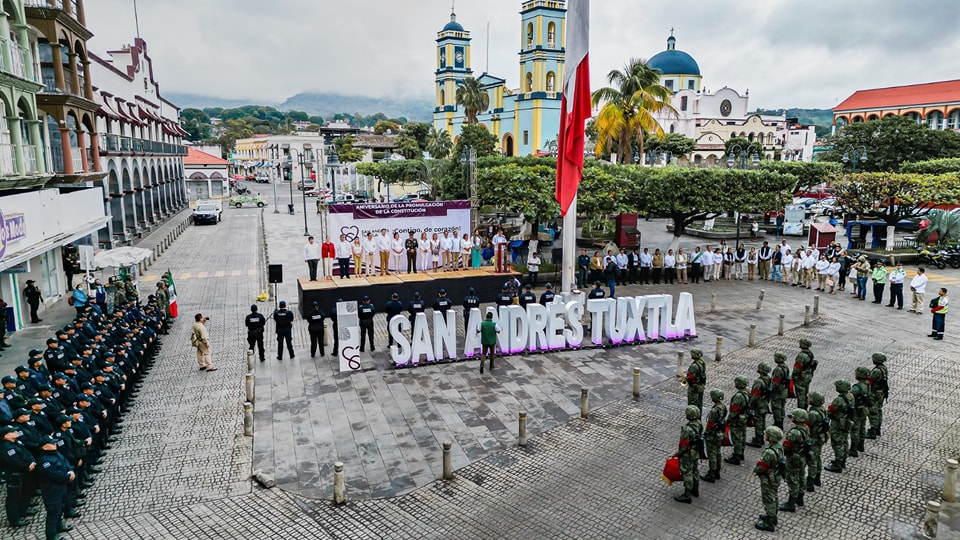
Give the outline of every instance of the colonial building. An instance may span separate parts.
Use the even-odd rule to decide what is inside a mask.
[[[105,57],[89,54],[96,112],[96,130],[99,134],[99,155],[98,170],[103,170],[106,178],[100,183],[111,219],[109,225],[100,235],[100,245],[105,248],[123,245],[143,235],[183,208],[187,202],[183,165],[186,148],[182,144],[182,137],[188,133],[179,126],[179,108],[161,96],[159,83],[154,79],[152,62],[144,40],[137,38],[133,43],[107,53]]]
[[[672,91],[671,103],[677,114],[660,113],[655,116],[666,133],[680,133],[697,141],[697,146],[690,158],[694,164],[710,166],[725,163],[725,142],[739,136],[748,140],[750,152],[771,160],[779,155],[783,140],[776,135],[785,128],[785,117],[761,115],[749,112],[749,90],[742,93],[726,86],[714,92],[710,92],[704,87],[699,65],[691,55],[676,48],[676,39],[672,32],[667,41],[667,48],[648,59],[648,66],[661,72],[660,83]]]
[[[960,130],[960,80],[945,81],[857,91],[834,108],[833,132],[847,124],[879,119],[889,116],[905,116],[914,120],[918,123],[926,122],[930,128],[940,130],[947,129]]]
[[[191,203],[197,200],[210,198],[221,199],[230,196],[229,183],[229,168],[230,162],[220,157],[219,145],[209,152],[192,147],[187,147],[187,155],[183,158],[184,172],[189,199]]]
[[[564,30],[566,7],[564,0],[526,0],[521,5],[519,69],[520,88],[510,88],[505,79],[486,73],[476,77],[489,96],[490,107],[478,115],[478,120],[498,139],[500,151],[505,155],[533,155],[558,138],[565,52],[564,45]],[[456,15],[451,12],[451,19],[437,35],[436,104],[434,112],[434,128],[447,130],[455,141],[466,120],[465,112],[456,100],[456,89],[463,80],[474,73],[471,64],[471,35],[456,19]]]

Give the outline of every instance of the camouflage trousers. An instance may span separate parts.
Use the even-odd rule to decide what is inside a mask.
[[[794,455],[787,458],[785,471],[789,494],[790,498],[796,498],[801,492],[805,490],[806,472],[806,461],[804,457],[798,455]]]
[[[850,434],[849,430],[841,429],[834,427],[836,424],[846,422],[843,420],[834,420],[830,428],[829,433],[831,441],[831,445],[834,453],[834,459],[842,463],[845,463],[847,458],[849,446],[848,438]]]
[[[698,407],[703,414],[704,386],[689,384],[687,387],[687,405],[693,405]]]
[[[743,456],[746,440],[747,432],[746,421],[736,422],[730,424],[730,437],[733,447],[734,454],[738,456]]]
[[[805,378],[794,382],[795,384],[796,404],[797,408],[806,409],[808,408],[808,402],[807,402],[809,390],[810,380]]]
[[[807,469],[807,479],[811,481],[822,472],[822,455],[823,443],[821,443],[814,437],[814,442],[811,448],[810,456]]]
[[[685,491],[690,491],[698,489],[699,485],[699,474],[698,463],[699,461],[694,452],[685,452],[678,455],[679,459],[680,472],[683,478],[683,482]]]
[[[708,457],[709,471],[712,472],[717,473],[721,470],[722,458],[721,451],[722,435],[719,437],[706,437],[706,446]]]
[[[773,420],[773,424],[783,429],[785,416],[786,397],[780,398],[771,398],[771,407]]]
[[[766,428],[766,412],[761,413],[757,412],[754,417],[754,439],[760,441],[764,441],[764,432]]]
[[[879,393],[874,393],[872,404],[869,410],[869,416],[870,428],[873,430],[880,428],[883,420],[883,405],[884,399],[883,394],[878,392]]]
[[[761,498],[765,515],[771,518],[776,518],[778,514],[778,507],[779,503],[778,494],[780,479],[776,473],[771,473],[773,474],[760,476]]]
[[[865,430],[867,415],[858,413],[853,416],[853,426],[850,431],[850,447],[856,449],[865,439]]]

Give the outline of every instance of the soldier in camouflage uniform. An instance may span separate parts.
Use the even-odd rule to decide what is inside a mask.
[[[759,377],[755,379],[751,391],[749,415],[754,424],[754,438],[746,445],[757,448],[762,448],[764,440],[763,435],[765,431],[766,423],[766,417],[769,411],[768,399],[771,385],[771,381],[769,376],[771,369],[767,363],[759,363],[757,370]]]
[[[732,397],[729,409],[727,422],[730,426],[730,436],[733,447],[733,454],[724,461],[733,465],[740,465],[744,459],[744,448],[746,440],[746,429],[748,408],[749,408],[750,397],[746,389],[749,380],[743,376],[737,376],[735,379],[735,386],[737,390]]]
[[[799,339],[800,353],[796,356],[792,376],[794,383],[797,402],[797,408],[807,408],[807,395],[809,388],[816,366],[813,354],[810,350],[811,342],[805,338]]]
[[[134,281],[134,275],[128,274],[123,284],[124,291],[127,299],[127,301],[133,301],[138,302],[139,300],[138,293],[136,285]]]
[[[698,464],[700,456],[697,447],[699,440],[703,433],[701,421],[701,410],[695,406],[688,405],[685,410],[686,424],[681,431],[677,454],[679,461],[680,471],[683,478],[684,486],[684,493],[673,498],[677,501],[688,504],[692,502],[691,496],[699,497],[699,477]]]
[[[814,486],[821,486],[822,458],[822,449],[829,437],[830,421],[827,410],[824,404],[824,396],[819,392],[810,392],[808,399],[810,407],[807,412],[807,424],[809,428],[812,442],[808,464],[808,474],[806,482],[806,492],[814,492]]]
[[[720,479],[721,459],[721,447],[725,433],[727,409],[723,402],[725,398],[722,390],[715,388],[710,391],[710,396],[713,406],[708,414],[706,427],[704,434],[708,456],[709,469],[708,473],[699,477],[704,481],[712,483]]]
[[[834,385],[838,393],[837,397],[833,400],[828,408],[828,415],[831,421],[829,433],[834,454],[834,460],[824,470],[841,474],[846,465],[848,442],[855,406],[855,400],[850,391],[851,387],[850,382],[843,380],[837,380]]]
[[[161,280],[157,284],[156,298],[159,309],[160,308],[162,316],[162,324],[165,332],[165,330],[169,320],[169,306],[170,298],[168,289],[165,281]]]
[[[886,356],[881,353],[873,353],[872,358],[874,366],[870,373],[870,377],[869,382],[873,393],[871,407],[869,413],[870,427],[866,435],[866,439],[875,439],[880,436],[881,427],[883,416],[883,405],[889,394],[888,377],[887,367],[885,366]]]
[[[804,409],[796,408],[791,414],[793,425],[785,435],[785,439],[783,443],[784,453],[786,460],[786,480],[788,485],[789,495],[789,500],[779,506],[780,511],[795,512],[797,506],[803,507],[804,503],[804,493],[810,437],[807,425],[808,416]]]
[[[851,388],[851,392],[854,396],[856,408],[853,420],[853,426],[851,430],[851,445],[848,455],[851,457],[858,457],[860,452],[864,451],[864,440],[866,433],[866,422],[869,411],[872,407],[872,391],[868,381],[870,374],[870,370],[863,366],[855,368],[855,377],[857,381]]]
[[[781,477],[782,461],[784,456],[782,444],[783,432],[775,426],[769,426],[764,433],[768,445],[763,451],[760,459],[756,464],[754,472],[759,478],[760,482],[762,503],[764,508],[764,514],[760,515],[754,527],[760,530],[773,532],[778,522],[778,491]]]
[[[785,410],[786,402],[788,395],[790,376],[790,369],[785,365],[786,355],[777,351],[774,355],[776,364],[771,375],[771,386],[770,401],[773,418],[773,424],[782,430],[784,426]]]
[[[701,349],[692,349],[690,354],[693,361],[690,365],[686,374],[687,388],[687,405],[692,405],[698,407],[702,412],[703,408],[703,398],[706,380],[706,369]]]

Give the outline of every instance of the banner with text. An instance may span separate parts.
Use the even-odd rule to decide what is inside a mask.
[[[426,233],[429,240],[435,232],[441,237],[444,231],[448,231],[451,237],[461,237],[466,233],[470,233],[470,202],[465,200],[437,201],[335,205],[329,207],[328,225],[331,237],[336,242],[341,233],[351,242],[356,238],[365,238],[368,232],[377,237],[382,229],[386,229],[392,238],[394,232],[399,232],[402,239],[406,239],[411,230],[419,240],[421,233]]]

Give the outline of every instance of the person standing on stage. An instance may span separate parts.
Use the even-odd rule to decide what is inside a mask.
[[[336,257],[336,247],[329,236],[326,236],[323,243],[321,245],[321,253],[323,269],[323,274],[326,280],[333,280],[333,261]]]
[[[418,241],[417,240],[418,250],[417,266],[422,272],[426,273],[431,267],[431,244],[427,236],[426,232],[422,232]]]
[[[496,272],[505,272],[508,266],[507,262],[508,258],[507,249],[509,242],[502,229],[498,229],[496,234],[493,238],[492,241],[495,253],[496,263]]]
[[[380,267],[379,276],[387,276],[389,272],[389,262],[391,247],[391,238],[389,237],[387,229],[381,229],[380,234],[376,239],[376,245],[379,256]]]
[[[408,237],[404,242],[404,250],[406,254],[407,268],[407,273],[417,273],[417,257],[419,245],[413,231],[409,231]]]
[[[430,245],[433,272],[436,273],[438,270],[438,266],[441,260],[441,252],[440,241],[437,233],[433,233]]]
[[[464,233],[460,242],[460,248],[461,268],[464,270],[470,268],[471,258],[471,254],[473,246],[472,242],[468,234]]]
[[[310,281],[316,281],[318,264],[321,258],[321,246],[315,243],[315,238],[311,235],[308,239],[308,243],[304,245],[304,261],[308,264],[309,276]]]
[[[404,242],[401,240],[399,232],[394,232],[390,247],[390,264],[395,274],[400,274],[402,260],[404,253]]]
[[[358,277],[362,275],[362,265],[364,257],[364,249],[359,235],[351,244],[351,254],[353,258],[354,266],[354,275]]]
[[[449,231],[444,231],[443,236],[440,240],[440,250],[443,270],[448,271],[452,270],[453,265],[452,252],[453,242],[449,235]]]
[[[339,273],[341,279],[349,279],[350,275],[350,260],[352,256],[352,244],[346,240],[345,235],[341,234],[335,250],[336,256],[338,263]],[[358,273],[359,269],[359,264],[355,272]]]
[[[480,268],[482,263],[482,258],[481,253],[483,245],[483,239],[480,234],[478,229],[474,231],[472,238],[470,238],[471,242],[471,268]]]
[[[377,242],[374,238],[372,233],[368,231],[366,238],[363,243],[363,256],[366,267],[366,276],[374,276],[376,272],[375,269],[375,261],[379,251]]]

